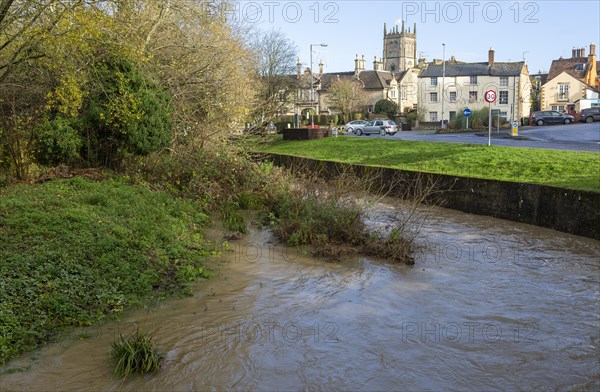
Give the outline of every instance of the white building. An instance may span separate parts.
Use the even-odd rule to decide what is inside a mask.
[[[454,120],[457,116],[461,116],[466,107],[473,111],[483,109],[489,105],[484,98],[486,91],[491,90],[496,91],[497,99],[491,106],[491,110],[500,110],[501,114],[511,122],[530,115],[530,84],[528,70],[524,62],[495,62],[493,48],[488,51],[488,62],[475,63],[430,65],[419,75],[418,96],[418,109],[424,121],[436,122],[444,120],[446,122]]]

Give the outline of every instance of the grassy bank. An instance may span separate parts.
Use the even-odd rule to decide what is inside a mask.
[[[151,191],[143,187],[130,185],[123,179],[113,178],[98,182],[78,178],[50,181],[42,184],[14,186],[0,190],[0,364],[14,356],[47,341],[58,331],[67,326],[87,325],[119,312],[128,306],[141,304],[152,297],[164,296],[168,292],[181,292],[187,282],[206,275],[202,262],[209,251],[204,244],[202,229],[209,219],[195,204],[174,198],[167,193]]]
[[[296,156],[351,163],[469,177],[544,184],[575,189],[600,190],[600,157],[597,153],[504,147],[467,144],[422,142],[361,138],[327,138],[309,141],[283,141],[280,136],[271,143],[259,146],[262,151]]]

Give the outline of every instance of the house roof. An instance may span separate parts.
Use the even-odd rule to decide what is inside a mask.
[[[550,69],[547,80],[550,80],[561,74],[563,71],[574,77],[578,79],[584,79],[588,70],[588,59],[585,57],[577,57],[573,58],[553,60]],[[581,69],[577,69],[577,66],[581,64],[585,64]],[[600,60],[597,63],[597,70],[600,66]]]
[[[359,80],[363,83],[364,89],[371,90],[380,90],[389,87],[390,83],[394,77],[394,76],[391,72],[387,71],[364,70],[359,73]],[[354,79],[355,75],[355,71],[349,71],[345,72],[341,72],[325,73],[321,75],[321,90],[328,90],[337,79]]]
[[[400,82],[402,79],[408,72],[407,70],[403,71],[402,71],[394,73],[394,77],[396,78],[397,82]]]
[[[445,76],[451,77],[458,76],[516,76],[520,75],[525,64],[524,62],[496,62],[489,66],[487,62],[482,62],[480,63],[450,64],[445,64]],[[429,65],[418,77],[443,77],[443,65]]]
[[[347,72],[343,72],[325,73],[321,75],[321,89],[324,90],[328,89],[338,78],[341,79],[354,79],[354,71],[349,71]]]
[[[364,70],[359,73],[359,78],[363,83],[365,89],[382,89],[388,87],[393,77],[392,72],[386,71]]]

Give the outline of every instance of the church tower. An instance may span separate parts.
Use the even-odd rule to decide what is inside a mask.
[[[400,31],[396,25],[389,32],[384,22],[383,63],[383,69],[392,72],[398,72],[407,70],[417,65],[416,36],[416,22],[412,32],[410,30],[410,26],[407,31],[403,20]]]

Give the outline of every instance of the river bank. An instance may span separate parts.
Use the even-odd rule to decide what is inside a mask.
[[[210,219],[197,205],[164,192],[151,191],[143,186],[130,184],[127,179],[106,173],[107,178],[98,181],[81,178],[54,180],[38,184],[23,184],[1,189],[0,205],[0,305],[0,365],[25,350],[33,349],[53,339],[66,328],[91,325],[104,320],[116,318],[126,308],[137,307],[169,295],[183,295],[187,292],[186,283],[209,276],[203,262],[215,247],[204,240],[203,231]]]

